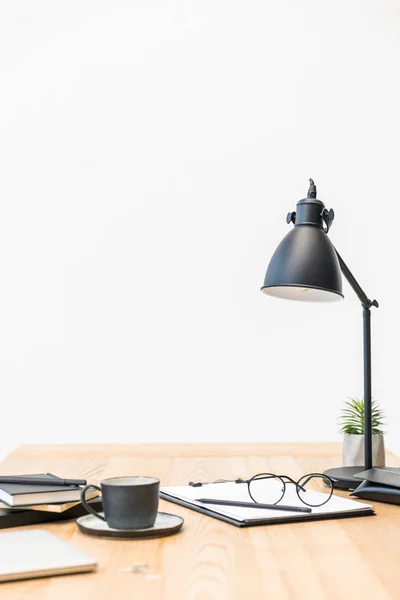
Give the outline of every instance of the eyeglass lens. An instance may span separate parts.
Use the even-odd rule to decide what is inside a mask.
[[[303,503],[314,507],[323,505],[329,500],[332,495],[333,489],[333,485],[331,479],[321,474],[312,473],[304,476],[298,481],[296,488],[297,494]]]
[[[285,483],[283,479],[276,475],[268,473],[261,473],[249,480],[248,486],[249,494],[253,501],[257,503],[277,504],[283,497],[285,492]]]

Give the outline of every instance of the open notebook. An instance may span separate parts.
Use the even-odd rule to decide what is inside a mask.
[[[219,483],[215,484],[207,484],[200,487],[185,486],[171,487],[161,487],[160,492],[160,497],[168,501],[173,502],[215,518],[219,519],[240,527],[314,520],[374,515],[371,505],[338,496],[332,495],[331,499],[323,506],[313,507],[311,513],[301,513],[264,509],[224,506],[196,502],[196,498],[206,498],[245,501],[250,501],[246,484],[226,483]],[[285,495],[282,504],[293,506],[305,506],[298,497],[293,486],[287,486]],[[315,496],[324,498],[327,496],[318,492],[307,492]]]

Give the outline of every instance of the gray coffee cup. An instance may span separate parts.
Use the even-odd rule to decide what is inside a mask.
[[[108,478],[100,482],[100,487],[95,485],[88,485],[81,491],[81,500],[87,511],[102,520],[107,522],[108,526],[114,529],[142,529],[152,527],[156,520],[158,508],[160,480],[154,477],[136,476]],[[87,502],[85,496],[88,489],[96,489],[101,491],[104,516],[96,512]]]

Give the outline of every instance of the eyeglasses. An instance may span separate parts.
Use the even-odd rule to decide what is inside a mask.
[[[287,489],[287,484],[293,484],[297,495],[301,502],[308,506],[315,507],[321,506],[327,503],[331,498],[333,491],[333,481],[329,476],[319,473],[310,473],[302,476],[299,480],[295,481],[289,476],[270,473],[259,473],[247,480],[240,478],[233,480],[220,479],[209,483],[230,483],[247,484],[249,496],[255,503],[272,504],[278,504],[283,498]],[[190,486],[197,487],[204,485],[202,482],[189,482]]]

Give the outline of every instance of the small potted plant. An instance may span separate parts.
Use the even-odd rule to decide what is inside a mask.
[[[338,419],[340,426],[340,431],[344,434],[343,445],[343,466],[358,466],[364,464],[364,399],[350,398],[345,403],[341,414]],[[373,466],[385,466],[384,432],[383,429],[385,416],[382,410],[378,406],[376,402],[372,400],[372,458]]]

